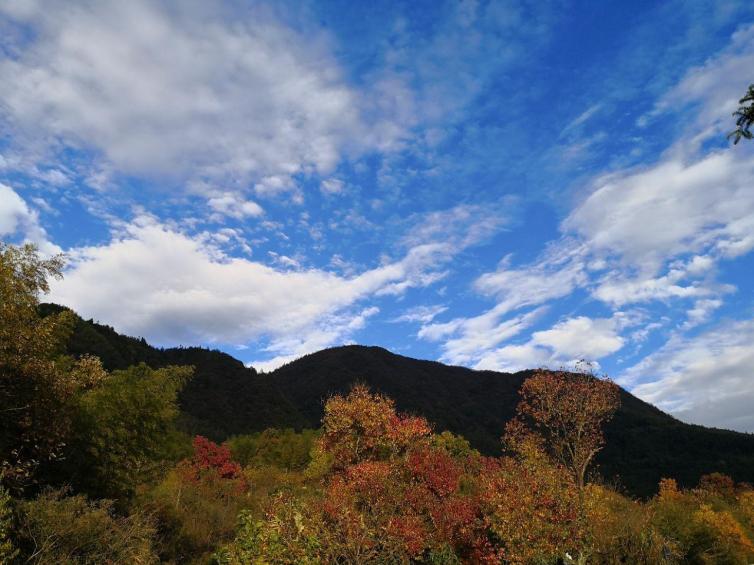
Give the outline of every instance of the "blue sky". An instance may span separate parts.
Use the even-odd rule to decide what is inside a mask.
[[[641,397],[687,421],[754,432],[754,283],[754,144],[726,142],[736,103],[754,77],[754,5],[747,1],[591,2],[339,2],[263,3],[28,1],[0,1],[0,237],[12,242],[33,241],[46,253],[63,251],[70,257],[64,281],[54,284],[50,299],[158,345],[201,344],[222,349],[264,371],[311,351],[344,343],[378,344],[401,354],[479,368],[504,370],[568,366],[585,358]]]

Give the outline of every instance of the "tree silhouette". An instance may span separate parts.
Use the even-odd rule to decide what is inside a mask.
[[[749,85],[747,94],[739,100],[740,106],[733,114],[736,118],[736,129],[727,136],[734,139],[734,144],[737,144],[742,138],[751,139],[754,135],[751,131],[751,126],[754,125],[754,84]]]

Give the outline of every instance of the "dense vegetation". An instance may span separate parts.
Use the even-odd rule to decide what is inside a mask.
[[[50,277],[60,276],[61,260],[40,258],[33,247],[1,246],[0,257],[0,563],[67,564],[145,564],[149,563],[240,564],[334,563],[677,564],[748,564],[754,557],[754,489],[722,473],[705,474],[693,488],[681,488],[672,477],[661,480],[657,494],[640,501],[601,481],[592,462],[610,448],[610,430],[627,412],[625,400],[653,414],[659,423],[669,418],[591,374],[540,371],[513,376],[469,372],[459,386],[505,381],[514,404],[500,429],[502,454],[484,456],[465,439],[404,410],[389,397],[361,383],[324,399],[318,430],[282,428],[235,435],[223,443],[187,431],[193,426],[213,427],[222,417],[187,409],[209,383],[191,384],[227,366],[236,390],[246,395],[263,381],[271,397],[287,402],[259,416],[307,424],[314,412],[298,398],[322,377],[316,370],[295,394],[284,387],[296,363],[269,375],[258,375],[223,354],[195,349],[155,350],[142,341],[111,334],[117,347],[66,309],[46,307],[42,317],[38,302]],[[347,349],[342,351],[376,354],[386,363],[419,363],[427,372],[460,369],[409,360],[371,349]],[[343,372],[334,371],[333,389],[349,380]],[[75,352],[87,330],[91,345]],[[272,376],[280,377],[283,388],[271,386]],[[409,385],[385,379],[385,387]],[[99,348],[105,363],[91,353]]]
[[[357,381],[394,399],[400,411],[424,415],[437,430],[448,430],[466,438],[474,448],[486,455],[500,455],[500,436],[507,422],[514,416],[522,383],[533,373],[529,371],[513,374],[472,370],[399,356],[377,347],[350,346],[334,348],[309,355],[268,374],[259,374],[225,353],[198,348],[157,349],[140,339],[119,335],[112,328],[76,317],[67,346],[68,353],[77,358],[87,354],[99,357],[107,370],[119,370],[143,362],[153,368],[187,364],[195,368],[194,376],[179,393],[181,428],[191,435],[200,434],[220,442],[234,435],[262,432],[267,428],[317,429],[323,416],[323,401],[335,394],[346,394]],[[684,424],[624,391],[620,391],[621,408],[606,426],[607,446],[596,457],[601,474],[636,496],[654,495],[661,477],[674,477],[682,487],[695,486],[702,475],[721,471],[740,481],[754,482],[754,435]],[[62,307],[48,304],[42,306],[43,314],[63,311]]]

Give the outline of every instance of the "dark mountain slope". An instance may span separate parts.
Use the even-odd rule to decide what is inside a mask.
[[[403,357],[378,347],[348,346],[321,351],[304,357],[268,375],[311,423],[322,416],[322,399],[334,392],[345,392],[353,382],[360,380],[395,399],[399,409],[425,416],[437,426],[463,435],[476,447],[486,453],[498,453],[504,424],[513,416],[518,399],[518,388],[533,371],[524,371],[513,374],[473,370]],[[742,481],[754,481],[754,435],[685,424],[622,389],[621,407],[606,429],[607,444],[598,461],[602,475],[617,481],[636,494],[652,493],[661,477],[673,477],[685,485],[694,485],[702,474],[717,471],[728,473]]]
[[[188,430],[218,439],[234,434],[259,431],[269,427],[318,427],[322,415],[323,401],[332,394],[347,391],[354,382],[361,382],[394,398],[400,410],[425,416],[440,430],[446,429],[463,435],[482,452],[493,454],[499,452],[499,438],[518,401],[518,389],[531,370],[512,374],[473,370],[399,356],[379,347],[350,346],[327,349],[304,357],[267,374],[258,374],[227,354],[200,348],[155,349],[141,339],[122,336],[109,327],[79,319],[69,345],[72,354],[91,353],[100,356],[108,369],[122,368],[141,361],[155,367],[171,364],[195,365],[195,377],[182,393],[181,402]],[[729,473],[740,481],[754,482],[754,435],[685,424],[622,390],[622,406],[606,430],[607,446],[598,459],[603,476],[615,478],[634,494],[652,493],[661,477],[673,477],[686,486],[695,484],[701,474],[714,471]],[[47,312],[61,307],[46,305],[42,308]]]
[[[78,317],[68,347],[69,353],[78,356],[86,353],[98,356],[107,370],[121,369],[143,362],[155,368],[171,365],[192,365],[195,370],[194,375],[182,392],[180,397],[186,427],[193,433],[198,433],[219,440],[234,434],[263,430],[269,427],[305,427],[308,423],[286,399],[272,382],[266,379],[258,379],[255,369],[245,367],[240,361],[223,352],[196,347],[163,349],[150,346],[143,338],[135,338],[119,334],[111,327]],[[43,316],[64,309],[55,304],[43,304],[40,308]]]

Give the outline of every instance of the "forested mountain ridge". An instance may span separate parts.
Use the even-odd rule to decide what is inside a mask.
[[[67,347],[73,356],[89,353],[100,357],[107,369],[120,369],[142,361],[155,368],[170,365],[193,365],[196,375],[183,390],[180,399],[184,425],[191,433],[201,433],[219,440],[235,434],[248,433],[272,427],[287,428],[318,427],[323,413],[323,401],[333,394],[346,392],[355,382],[360,382],[395,399],[399,410],[424,416],[439,430],[446,429],[466,437],[480,452],[498,454],[504,424],[512,417],[519,398],[518,390],[531,371],[510,374],[491,371],[477,371],[399,356],[379,347],[348,346],[329,349],[305,356],[270,373],[258,373],[225,353],[196,347],[161,349],[152,347],[142,339],[120,335],[112,328],[77,317],[74,331]],[[683,485],[694,485],[702,474],[717,471],[726,473],[741,481],[754,482],[754,435],[685,424],[622,390],[621,407],[606,429],[607,445],[597,460],[603,477],[616,481],[632,493],[645,495],[653,492],[661,477],[674,477]],[[46,304],[41,307],[43,313],[58,311],[60,306]]]

